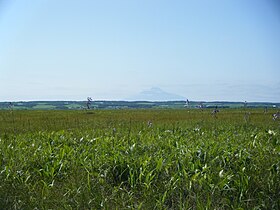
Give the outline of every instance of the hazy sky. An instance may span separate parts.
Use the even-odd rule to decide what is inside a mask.
[[[117,100],[126,98],[152,87],[159,87],[165,91],[181,95],[191,100],[271,101],[280,103],[280,5],[279,0],[136,0],[0,0],[0,101],[27,100],[85,100],[88,95],[95,99]]]

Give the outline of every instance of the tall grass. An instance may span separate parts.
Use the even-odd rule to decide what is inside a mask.
[[[5,111],[0,111],[0,182],[0,209],[116,209],[239,209],[280,209],[280,135],[279,122],[272,120],[270,114],[263,115],[262,110],[250,110],[250,121],[243,121],[244,114],[242,110],[223,110],[217,114],[217,118],[212,117],[210,111],[184,110],[130,110],[102,111],[96,110],[91,114],[80,111],[14,111],[14,119]]]

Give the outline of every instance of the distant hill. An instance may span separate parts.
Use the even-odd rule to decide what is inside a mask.
[[[154,87],[148,90],[145,90],[137,94],[126,99],[126,100],[133,101],[177,101],[186,100],[186,98],[182,96],[175,94],[163,91],[163,90],[157,87]]]

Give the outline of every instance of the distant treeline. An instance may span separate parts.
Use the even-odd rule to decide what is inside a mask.
[[[173,109],[188,108],[192,109],[199,108],[206,108],[210,109],[217,108],[240,108],[244,107],[244,102],[210,102],[190,101],[187,105],[186,101],[163,101],[159,102],[143,101],[92,101],[90,105],[90,109],[148,109],[155,108],[153,109],[162,108],[169,108]],[[21,101],[17,102],[0,102],[0,109],[5,110],[9,109],[18,110],[74,110],[87,109],[87,101],[29,101],[27,102]],[[247,103],[246,106],[248,108],[256,108],[260,107],[275,108],[280,108],[280,103],[269,103],[253,102],[251,103]]]

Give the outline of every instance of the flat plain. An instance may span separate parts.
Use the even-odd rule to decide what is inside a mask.
[[[278,111],[270,109],[266,114],[262,109],[222,109],[213,116],[210,109],[199,110],[195,109],[130,109],[126,110],[104,110],[34,111],[4,110],[0,111],[0,209],[7,209],[280,209],[280,121],[272,119],[272,114]]]

